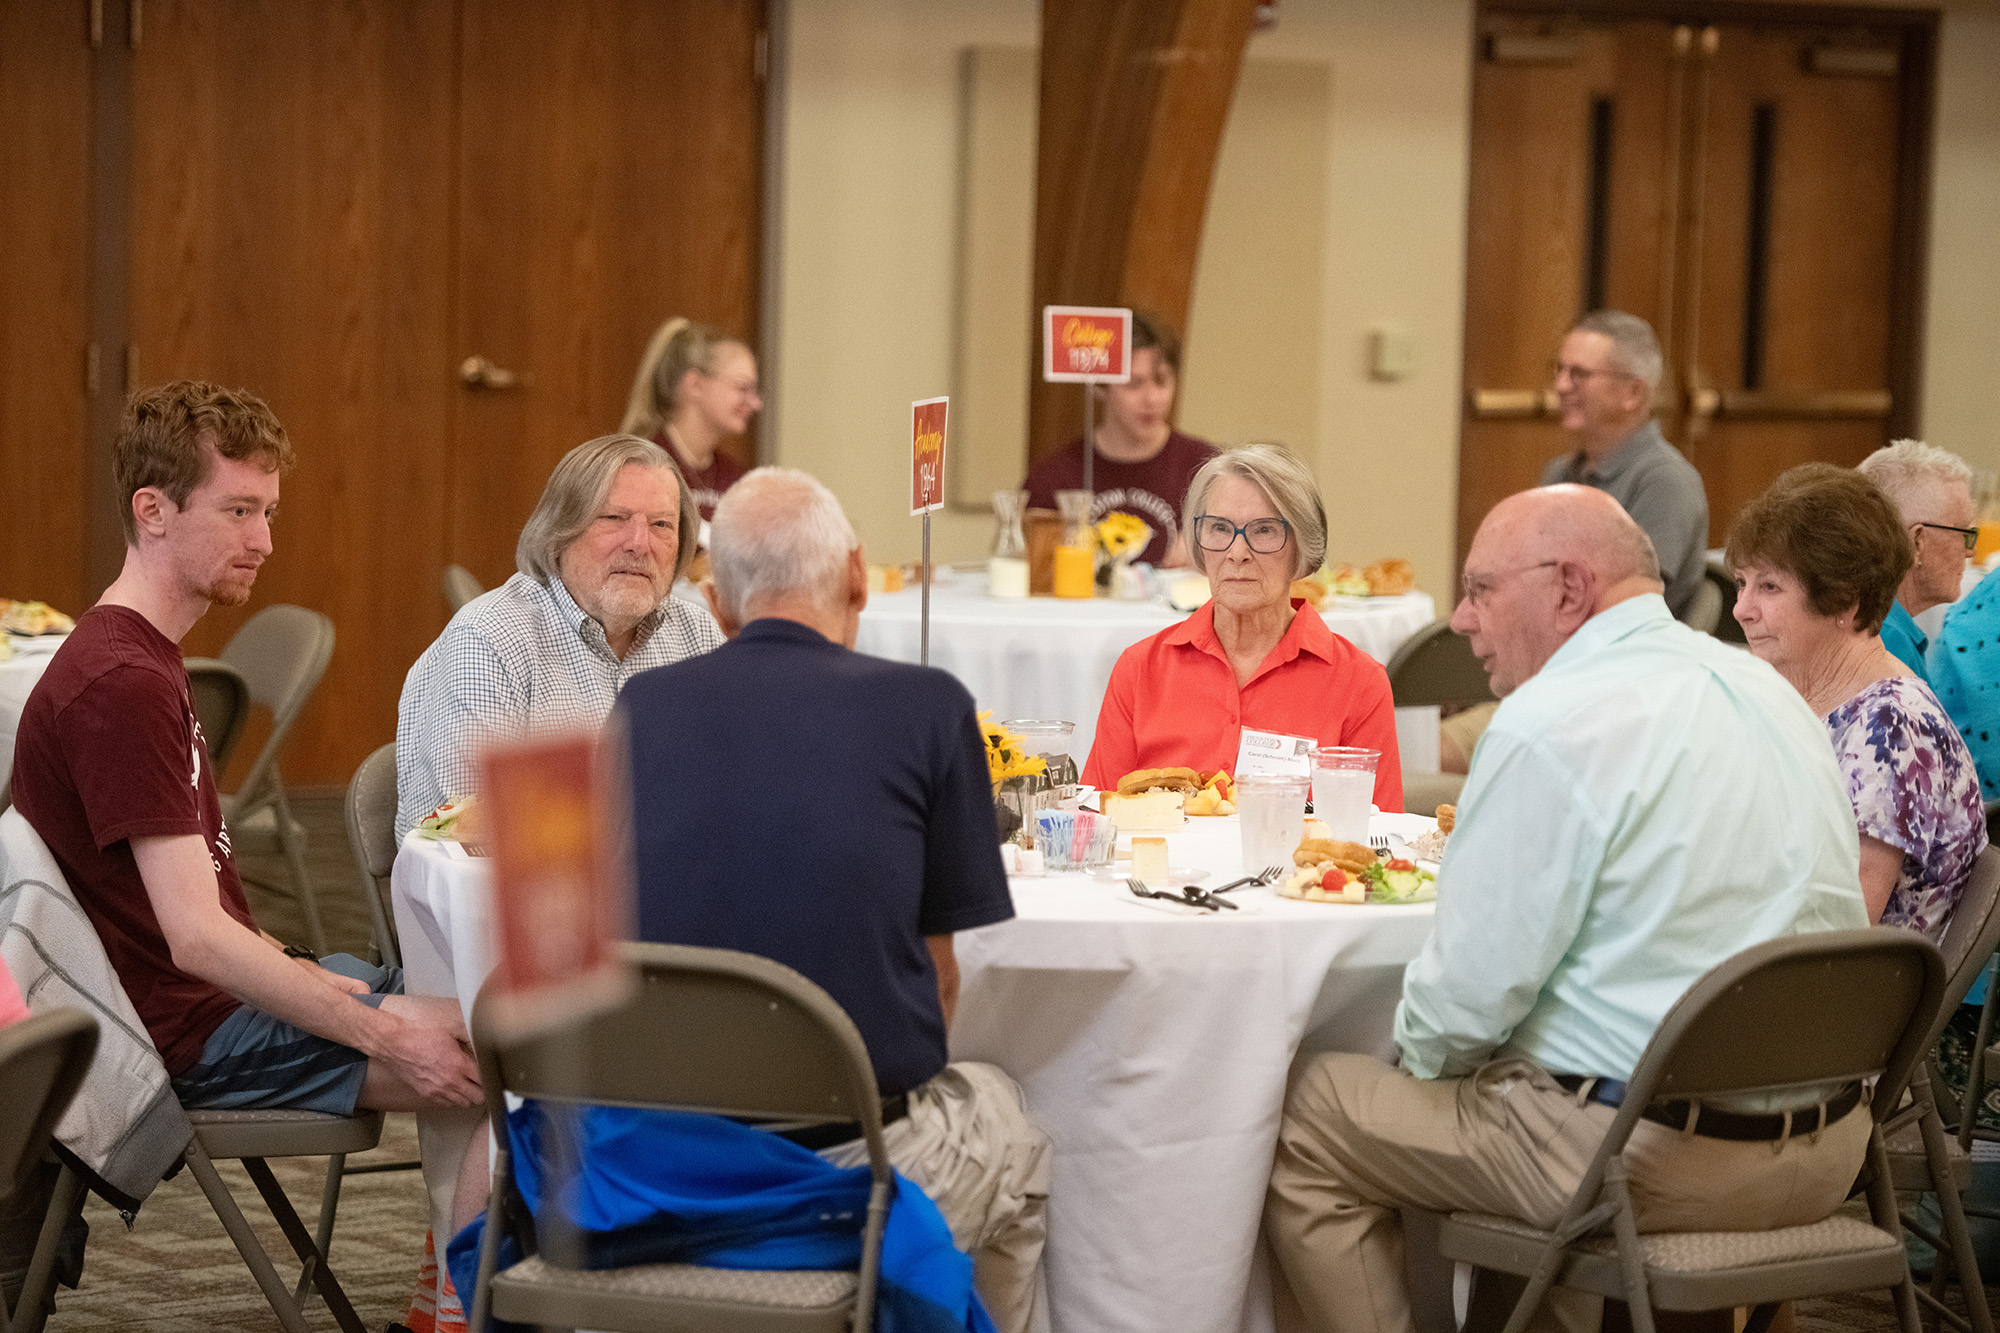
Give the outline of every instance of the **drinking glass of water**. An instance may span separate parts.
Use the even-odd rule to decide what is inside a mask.
[[[1302,839],[1304,806],[1311,781],[1304,776],[1249,773],[1235,779],[1236,801],[1241,823],[1243,868],[1255,872],[1273,864],[1290,869],[1293,854]]]
[[[1312,753],[1313,765],[1311,784],[1315,817],[1328,824],[1335,839],[1366,843],[1377,766],[1381,754],[1379,750],[1356,747],[1333,746],[1316,748]]]

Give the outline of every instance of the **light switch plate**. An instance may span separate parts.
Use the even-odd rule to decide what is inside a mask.
[[[1368,335],[1368,365],[1371,378],[1391,382],[1404,380],[1413,373],[1415,357],[1414,335],[1406,328],[1399,325],[1385,324],[1374,327]]]

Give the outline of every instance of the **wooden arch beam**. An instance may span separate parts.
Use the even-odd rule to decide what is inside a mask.
[[[1073,439],[1081,427],[1081,388],[1041,381],[1040,310],[1046,304],[1130,306],[1146,310],[1184,331],[1213,168],[1257,6],[1254,0],[1043,0],[1033,302],[1036,324],[1030,375],[1029,435],[1031,461]]]

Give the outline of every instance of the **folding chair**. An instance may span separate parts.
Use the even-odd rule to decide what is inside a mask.
[[[1907,1101],[1881,1127],[1897,1192],[1911,1194],[1936,1193],[1943,1239],[1907,1209],[1901,1213],[1902,1225],[1938,1252],[1929,1291],[1918,1295],[1959,1333],[1992,1333],[1993,1325],[1965,1218],[1970,1211],[1961,1198],[1970,1185],[1970,1159],[1966,1143],[1948,1136],[1936,1105],[1932,1060],[1926,1058],[1912,1070]],[[2000,944],[2000,849],[1988,848],[1979,858],[1958,901],[1940,947],[1948,970],[1945,990],[1922,1049],[1929,1054]],[[1940,1299],[1955,1267],[1970,1318],[1951,1312]],[[1899,1089],[1877,1087],[1877,1097],[1900,1097]]]
[[[0,1099],[0,1201],[24,1187],[29,1174],[47,1150],[54,1129],[86,1073],[98,1042],[97,1019],[83,1010],[59,1006],[0,1029],[0,1087],[7,1091]],[[0,1333],[10,1333],[10,1313],[0,1301]]]
[[[442,578],[444,596],[453,615],[467,603],[482,594],[484,588],[470,571],[458,564],[452,564],[445,567]]]
[[[252,701],[249,683],[237,668],[220,659],[195,657],[183,660],[189,677],[191,698],[195,713],[208,747],[211,763],[218,774],[225,770],[248,721]]]
[[[235,667],[249,684],[252,700],[272,711],[273,726],[269,737],[235,795],[224,797],[224,809],[237,853],[282,851],[305,920],[311,947],[320,954],[328,951],[315,894],[305,862],[306,828],[292,816],[276,760],[296,718],[324,674],[333,651],[335,635],[332,620],[318,612],[292,605],[273,605],[258,612],[239,629],[222,651],[222,660]]]
[[[1413,634],[1392,656],[1387,667],[1395,707],[1478,704],[1495,700],[1485,669],[1471,649],[1468,639],[1451,630],[1449,620],[1439,620]]]
[[[85,1171],[105,1170],[113,1180],[85,1174],[65,1160],[28,1269],[10,1333],[39,1333],[51,1307],[58,1242],[69,1221],[82,1212],[86,1188],[95,1188],[122,1207],[133,1210],[177,1159],[189,1168],[288,1333],[308,1333],[300,1301],[287,1289],[213,1165],[214,1160],[240,1159],[304,1267],[300,1284],[316,1286],[345,1333],[367,1333],[326,1264],[324,1244],[309,1235],[264,1161],[273,1156],[326,1156],[340,1160],[378,1144],[384,1117],[377,1111],[347,1116],[284,1110],[184,1111],[173,1098],[165,1069],[129,997],[117,982],[100,942],[44,843],[16,810],[0,814],[1,944],[9,945],[9,966],[27,994],[70,1003],[102,1016],[101,1038],[69,1112],[56,1131],[68,1143],[98,1138],[127,1126],[126,1137]],[[330,1171],[328,1189],[336,1198],[340,1172]],[[0,1103],[8,1102],[12,1084],[0,1081]],[[329,1224],[333,1198],[322,1203]],[[136,1110],[140,1128],[129,1128]]]
[[[491,996],[483,989],[473,1011],[472,1029],[498,1154],[469,1326],[483,1329],[486,1318],[647,1333],[698,1329],[735,1333],[770,1329],[865,1333],[871,1325],[882,1237],[894,1181],[882,1135],[879,1094],[865,1046],[850,1019],[821,988],[780,963],[730,950],[632,943],[625,954],[640,975],[631,999],[620,1008],[545,1037],[506,1043],[493,1028]],[[872,1182],[858,1271],[750,1271],[662,1263],[607,1271],[563,1270],[534,1256],[496,1273],[504,1201],[513,1189],[514,1167],[506,1123],[506,1093],[554,1101],[643,1106],[809,1122],[859,1121],[867,1143]]]
[[[392,919],[383,906],[397,849],[394,828],[397,799],[397,778],[394,743],[381,746],[361,762],[348,786],[344,806],[348,838],[370,914],[374,942],[382,962],[400,968],[399,942]]]
[[[1634,1333],[1654,1333],[1653,1309],[1693,1312],[1755,1305],[1746,1333],[1763,1333],[1783,1300],[1861,1289],[1894,1288],[1902,1333],[1921,1333],[1918,1297],[1909,1274],[1881,1127],[1919,1060],[1945,988],[1945,968],[1938,950],[1913,931],[1876,929],[1817,933],[1772,940],[1739,953],[1699,979],[1669,1011],[1632,1074],[1626,1096],[1578,1189],[1553,1230],[1543,1230],[1515,1219],[1458,1212],[1440,1224],[1440,1251],[1449,1259],[1530,1277],[1505,1332],[1521,1333],[1553,1284],[1626,1301]],[[1872,1224],[1839,1214],[1813,1224],[1766,1231],[1638,1234],[1622,1153],[1643,1112],[1657,1100],[1711,1101],[1725,1096],[1871,1078],[1892,1094],[1873,1103],[1865,1178]]]

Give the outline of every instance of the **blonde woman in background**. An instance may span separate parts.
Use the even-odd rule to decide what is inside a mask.
[[[711,519],[719,497],[745,473],[745,465],[718,447],[722,441],[742,434],[761,406],[756,359],[745,343],[678,316],[664,322],[651,339],[636,373],[619,433],[648,438],[668,449],[686,477],[703,521]]]

